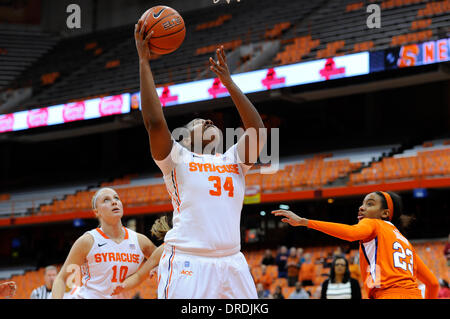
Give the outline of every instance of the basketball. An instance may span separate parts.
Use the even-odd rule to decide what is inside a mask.
[[[184,21],[180,14],[175,10],[167,6],[158,5],[149,9],[140,18],[147,22],[147,27],[145,31],[145,35],[152,31],[154,32],[149,42],[149,47],[152,52],[161,55],[171,53],[181,46],[184,40],[186,31]]]

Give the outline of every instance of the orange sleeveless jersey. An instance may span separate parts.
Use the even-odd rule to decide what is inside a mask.
[[[391,222],[382,220],[365,218],[355,225],[349,225],[311,220],[308,221],[308,227],[338,238],[349,241],[360,240],[360,266],[363,283],[369,298],[409,298],[422,298],[416,279],[421,280],[426,286],[426,298],[437,298],[439,286],[438,281],[416,253],[413,247]]]

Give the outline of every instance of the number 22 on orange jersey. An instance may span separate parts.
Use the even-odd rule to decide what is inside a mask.
[[[214,189],[209,191],[209,194],[213,196],[221,196],[222,192],[221,179],[219,176],[209,176],[207,180],[215,183],[213,185]],[[226,177],[225,184],[224,182],[223,189],[228,192],[228,197],[233,197],[234,195],[234,189],[232,177]]]

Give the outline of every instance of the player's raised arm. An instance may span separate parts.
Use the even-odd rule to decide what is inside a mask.
[[[145,17],[135,25],[135,40],[139,58],[140,82],[140,99],[143,121],[149,135],[150,146],[152,157],[156,160],[164,160],[169,154],[172,147],[172,141],[170,132],[167,125],[156,89],[149,61],[151,54],[148,44],[153,32],[145,34],[146,26]]]
[[[94,242],[93,238],[89,235],[85,234],[76,240],[70,251],[68,256],[60,271],[56,277],[53,284],[52,289],[52,299],[62,299],[64,295],[66,287],[66,281],[69,275],[73,272],[74,268],[72,267],[80,267],[85,261],[86,257],[91,249]]]
[[[218,61],[214,61],[213,57],[209,59],[210,65],[210,69],[218,76],[222,83],[227,89],[238,111],[246,132],[240,139],[238,142],[238,150],[240,159],[247,165],[251,165],[255,163],[265,144],[267,139],[267,135],[264,124],[258,112],[254,106],[244,93],[240,89],[232,79],[229,71],[223,46],[222,46],[216,50]],[[247,138],[250,139],[248,143],[244,142]]]

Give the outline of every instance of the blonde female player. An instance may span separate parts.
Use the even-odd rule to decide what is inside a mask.
[[[423,299],[415,279],[422,281],[426,287],[426,298],[437,298],[439,284],[437,279],[420,258],[410,243],[391,222],[395,214],[404,220],[406,215],[401,215],[402,207],[401,197],[397,193],[377,191],[366,195],[358,213],[358,224],[352,226],[343,224],[326,222],[302,218],[290,211],[278,210],[271,212],[276,216],[283,216],[282,221],[293,226],[303,226],[320,231],[332,236],[349,241],[360,241],[359,251],[360,255],[360,267],[365,289],[370,299]]]
[[[208,154],[204,149],[220,135],[217,127],[209,120],[197,119],[190,122],[187,126],[189,133],[180,143],[173,140],[167,125],[156,90],[149,62],[150,54],[148,44],[153,32],[145,36],[146,25],[142,19],[136,24],[135,33],[136,46],[139,57],[142,117],[149,136],[151,155],[162,172],[167,190],[171,197],[174,210],[172,221],[173,227],[165,236],[164,252],[159,264],[158,298],[257,298],[256,288],[244,256],[240,251],[240,217],[245,191],[245,174],[256,160],[265,143],[266,137],[262,120],[256,109],[233,81],[229,72],[223,47],[217,50],[218,61],[210,60],[210,67],[228,90],[247,132],[223,154]]]
[[[84,269],[83,285],[77,289],[73,289],[70,298],[75,299],[97,299],[124,298],[123,294],[111,296],[114,288],[128,276],[136,272],[145,258],[149,258],[155,249],[155,245],[145,236],[122,226],[123,205],[116,191],[110,188],[102,188],[95,193],[92,199],[92,208],[100,223],[100,227],[89,231],[76,240],[71,249],[66,260],[56,278],[53,284],[52,293],[52,298],[57,299],[63,298],[68,277],[74,270]]]

